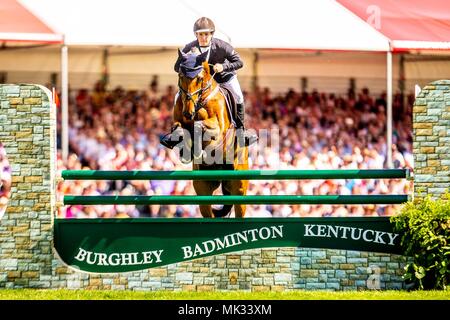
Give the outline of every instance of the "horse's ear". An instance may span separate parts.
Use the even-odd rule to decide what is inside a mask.
[[[178,57],[181,58],[185,57],[187,55],[180,49],[178,49]]]
[[[199,64],[204,62],[204,60],[205,62],[208,54],[208,51],[206,51],[202,53],[197,56],[197,62],[199,62]]]

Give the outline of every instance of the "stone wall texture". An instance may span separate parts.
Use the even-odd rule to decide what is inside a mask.
[[[51,103],[50,92],[43,87],[25,84],[0,85],[0,141],[4,144],[12,169],[12,194],[6,213],[0,221],[0,288],[57,288],[84,289],[201,291],[224,290],[266,291],[303,290],[401,289],[406,287],[401,276],[407,260],[404,256],[340,250],[286,248],[256,249],[220,255],[137,272],[114,274],[90,274],[74,270],[64,265],[53,248],[52,222],[55,210],[54,188],[55,164],[55,110]],[[444,192],[449,183],[449,169],[450,105],[449,81],[441,81],[424,88],[414,107],[414,119],[416,175],[420,183],[415,192],[424,191],[435,196]]]
[[[416,99],[413,108],[413,133],[414,139],[413,143],[414,163],[414,196],[422,198],[428,194],[435,199],[440,197],[449,191],[450,179],[450,80],[435,81],[424,87]]]

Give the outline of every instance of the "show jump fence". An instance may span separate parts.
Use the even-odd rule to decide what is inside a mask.
[[[411,178],[410,170],[401,169],[388,169],[384,170],[278,170],[274,171],[268,170],[253,170],[233,171],[225,170],[203,171],[109,171],[87,170],[64,170],[61,177],[65,180],[285,180],[318,179],[376,179],[399,178]],[[408,201],[408,195],[305,195],[301,196],[293,195],[273,195],[255,196],[251,195],[241,196],[163,196],[83,196],[65,195],[63,205],[133,204],[146,205],[158,204],[162,205],[173,204],[193,205],[200,204],[399,204]]]
[[[61,175],[64,180],[280,180],[321,179],[377,179],[410,178],[411,174],[409,170],[405,169],[386,169],[378,170],[373,170],[252,170],[232,171],[228,170],[194,171],[127,171],[73,170],[63,170]]]
[[[143,221],[131,218],[126,229],[118,221],[68,220],[55,219],[56,205],[55,109],[51,107],[50,91],[40,86],[22,84],[18,85],[0,85],[0,141],[4,144],[12,169],[12,193],[5,216],[0,221],[0,287],[71,288],[154,290],[264,290],[405,288],[400,274],[407,258],[398,254],[394,245],[398,238],[386,225],[386,218],[358,219],[347,225],[347,219],[269,219],[249,222],[245,219],[227,220],[227,232],[222,231],[223,225],[203,219],[176,219],[169,221]],[[413,110],[414,150],[414,196],[419,197],[427,195],[437,198],[448,190],[450,181],[449,141],[450,137],[450,80],[441,80],[426,86],[417,98]],[[409,174],[406,170],[349,170],[285,171],[267,172],[250,170],[242,172],[215,171],[211,172],[136,172],[63,171],[62,179],[100,180],[215,179],[329,179],[408,178]],[[91,204],[111,202],[129,204],[137,200],[141,203],[334,203],[401,203],[407,201],[407,195],[373,195],[369,196],[250,196],[172,197],[158,196],[139,198],[133,196],[126,198],[92,198],[80,196],[65,196],[64,204]],[[120,248],[122,238],[133,246],[121,253],[107,250]],[[263,248],[257,244],[270,239],[277,248]],[[156,225],[154,233],[149,235],[149,225]],[[344,250],[349,242],[353,241],[352,250]],[[238,245],[245,250],[231,253]],[[375,287],[368,285],[372,279],[377,279]],[[345,238],[345,229],[350,233]]]

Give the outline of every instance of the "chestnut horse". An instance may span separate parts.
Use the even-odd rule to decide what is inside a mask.
[[[231,120],[229,111],[224,93],[211,74],[209,65],[206,60],[206,52],[202,54],[189,53],[185,54],[179,50],[179,56],[181,60],[178,85],[179,92],[173,113],[174,119],[174,127],[181,127],[185,133],[183,143],[190,143],[190,148],[193,159],[193,170],[248,170],[248,147],[238,142],[236,138],[236,132],[234,124]],[[221,185],[223,195],[245,195],[248,187],[248,180],[209,181],[194,180],[193,185],[197,195],[209,196]],[[233,205],[225,205],[220,209],[213,208],[209,205],[200,205],[200,210],[203,217],[223,217],[229,215]],[[245,205],[235,204],[235,217],[242,218],[245,214]],[[187,132],[194,139],[186,139]],[[201,132],[201,135],[195,134]]]

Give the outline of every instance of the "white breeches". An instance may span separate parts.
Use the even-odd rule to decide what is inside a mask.
[[[238,80],[236,75],[234,75],[231,79],[226,82],[220,84],[220,86],[221,86],[231,91],[235,99],[238,104],[244,103],[244,97]]]

